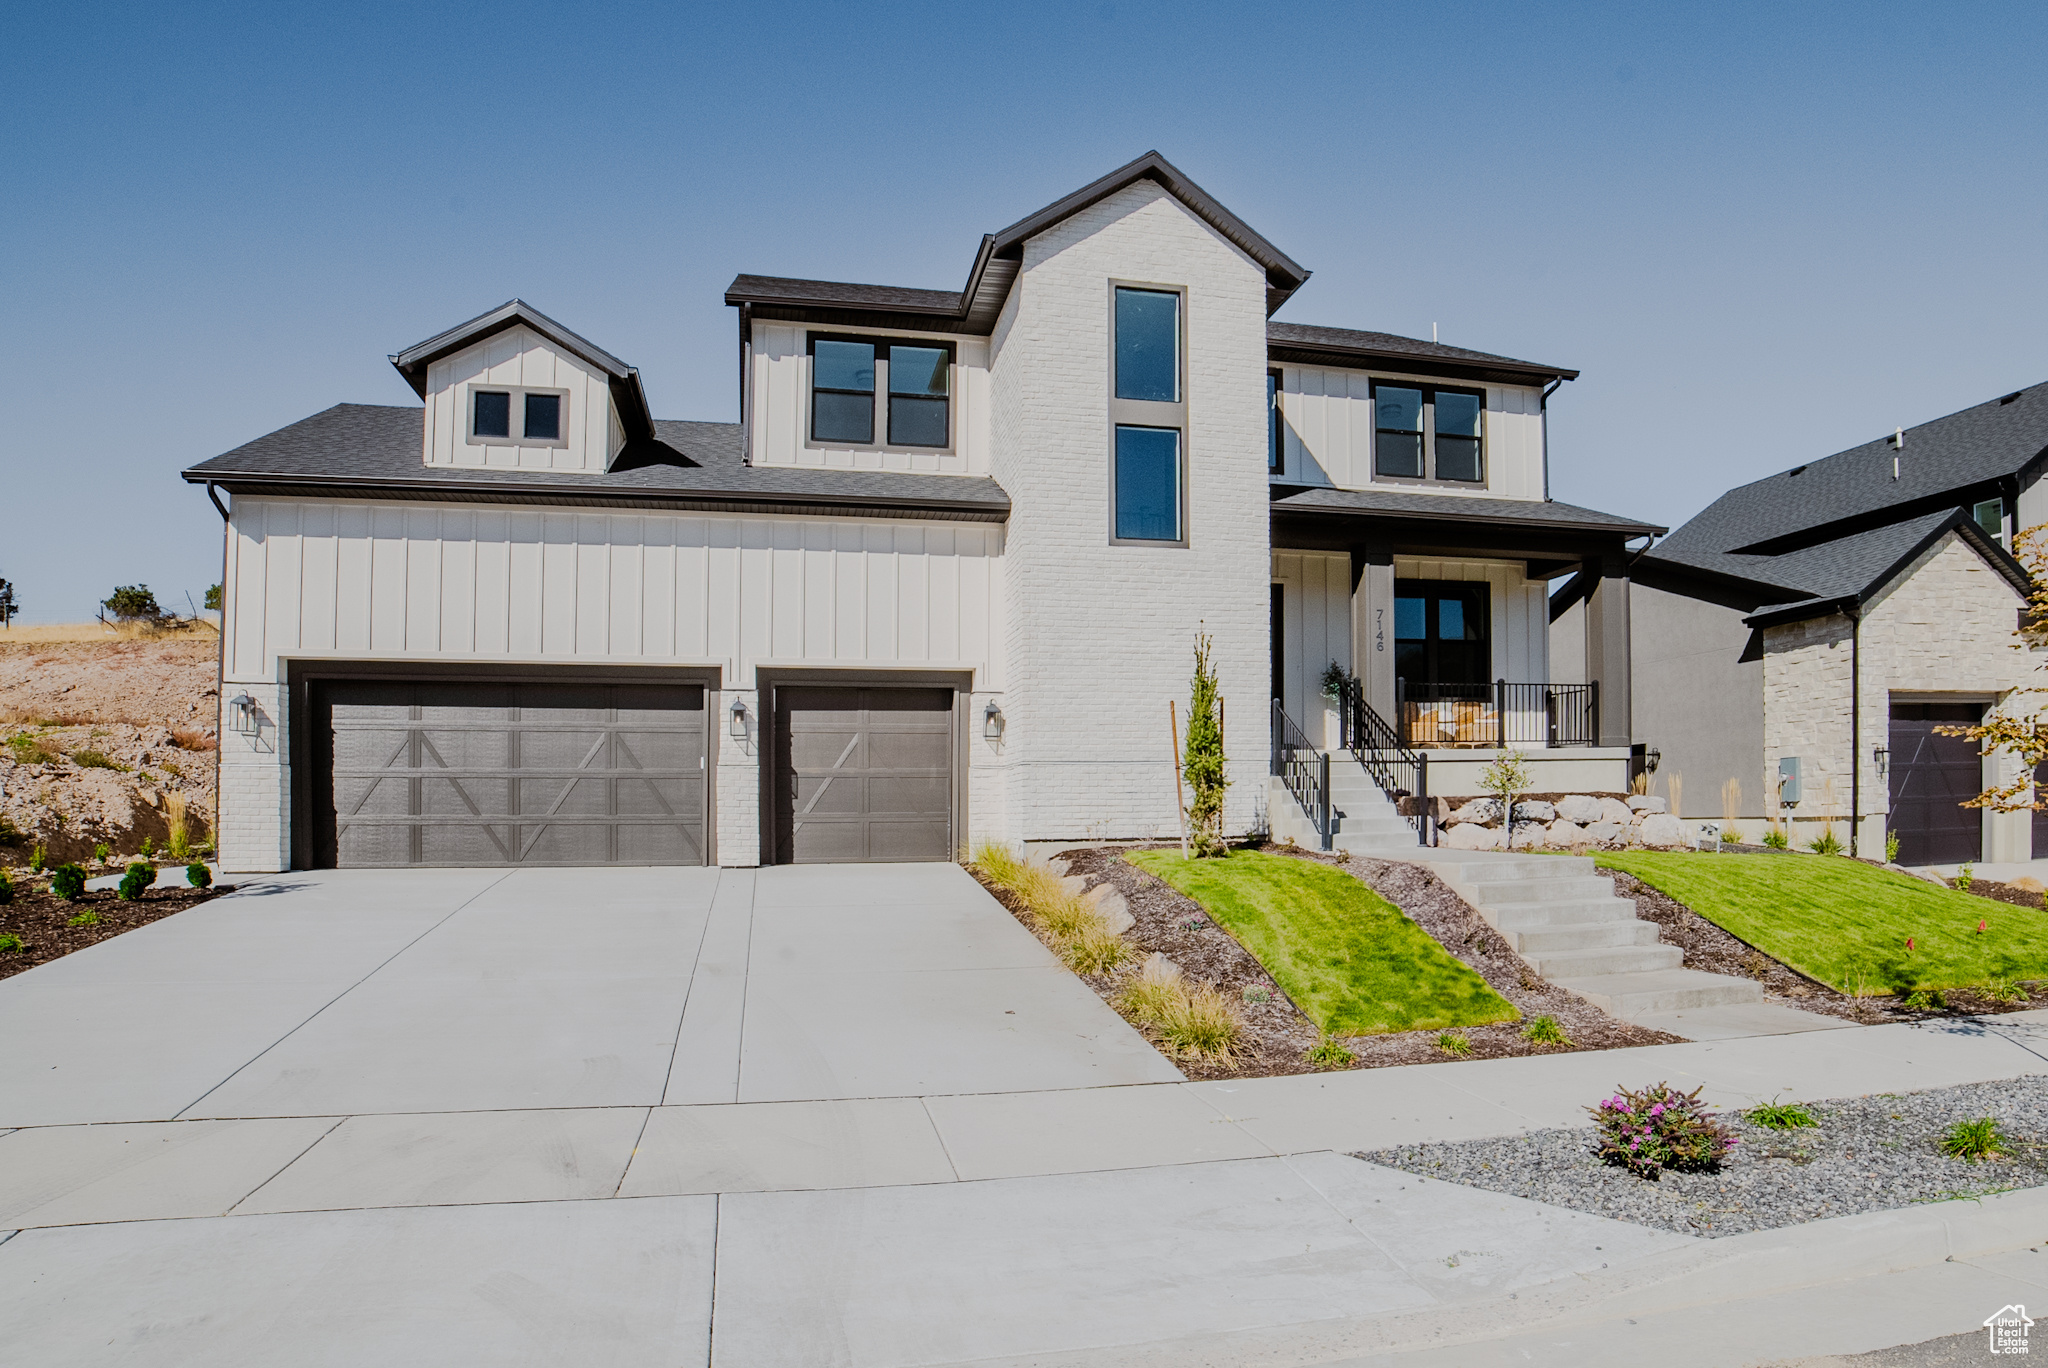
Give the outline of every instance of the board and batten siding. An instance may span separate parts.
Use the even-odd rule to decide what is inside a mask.
[[[757,465],[987,475],[989,418],[988,342],[986,338],[864,329],[813,329],[803,325],[756,321],[752,326],[749,377],[750,461]],[[952,447],[946,451],[886,447],[887,395],[878,395],[876,417],[877,446],[856,448],[814,444],[809,441],[811,362],[806,336],[813,331],[873,338],[879,347],[895,341],[946,341],[956,348],[952,376]]]
[[[1002,528],[982,524],[515,509],[435,504],[238,500],[233,505],[226,671],[232,681],[280,680],[280,659],[290,656],[540,662],[625,661],[719,665],[729,688],[751,688],[756,663],[973,668],[976,690],[1002,687],[990,627],[1001,590]]]
[[[1282,366],[1283,469],[1275,475],[1290,482],[1346,488],[1401,488],[1437,494],[1540,500],[1544,497],[1541,395],[1536,389],[1494,386],[1457,386],[1485,391],[1484,437],[1485,485],[1481,486],[1409,479],[1378,479],[1373,472],[1374,411],[1370,388],[1376,378],[1392,383],[1429,384],[1428,380],[1358,371]]]
[[[607,376],[555,348],[523,325],[497,333],[428,366],[424,456],[426,465],[602,473],[623,444],[624,432],[612,408]],[[525,388],[566,391],[563,445],[526,445],[515,437],[487,443],[469,441],[469,394],[472,388]],[[522,413],[515,403],[509,424],[514,435],[521,431]]]
[[[1317,746],[1334,749],[1342,744],[1341,725],[1335,702],[1322,696],[1322,675],[1332,662],[1354,669],[1349,555],[1275,550],[1272,556],[1272,578],[1282,589],[1282,618],[1280,630],[1281,696],[1286,713]]]

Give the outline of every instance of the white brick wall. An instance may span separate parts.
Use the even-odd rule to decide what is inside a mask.
[[[1222,692],[1233,707],[1226,738],[1233,782],[1226,822],[1240,831],[1253,825],[1266,769],[1268,518],[1264,459],[1265,283],[1261,269],[1161,189],[1149,182],[1127,188],[1033,239],[992,347],[993,473],[1014,500],[1005,556],[1004,654],[1010,668],[1007,833],[1013,840],[1161,834],[1176,829],[1175,790],[1167,719],[1169,699],[1186,703],[1195,631],[1212,633]],[[1110,545],[1109,325],[1112,279],[1187,288],[1188,548]]]
[[[219,734],[219,851],[224,873],[270,873],[290,868],[290,836],[288,747],[281,740],[287,735],[286,690],[274,683],[239,683],[223,688]],[[249,736],[230,730],[228,700],[245,693],[256,703],[257,732]]]
[[[1915,562],[1885,595],[1866,608],[1860,635],[1861,735],[1857,749],[1864,823],[1861,854],[1882,858],[1883,814],[1888,812],[1888,777],[1879,773],[1872,751],[1887,744],[1892,693],[2004,696],[2017,687],[2039,683],[2040,653],[2013,650],[2019,593],[1952,532]],[[1804,797],[1794,817],[1802,841],[1817,835],[1832,797],[1837,835],[1846,838],[1851,796],[1851,622],[1841,614],[1765,629],[1763,782],[1775,785],[1780,756],[1799,756]],[[2024,858],[2027,814],[1993,817],[1987,831],[1986,858]]]

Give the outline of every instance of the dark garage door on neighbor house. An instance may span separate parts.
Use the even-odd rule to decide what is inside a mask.
[[[1899,863],[1911,865],[1960,863],[1981,858],[1982,815],[1978,809],[1959,806],[1984,789],[1979,743],[1964,737],[1939,735],[1936,727],[1977,723],[1981,719],[1982,705],[1965,703],[1892,703],[1889,737],[1890,830],[1900,837]]]
[[[314,747],[314,863],[326,867],[704,864],[706,860],[706,738],[703,689],[697,685],[545,682],[315,680],[310,694]]]
[[[784,686],[775,693],[775,803],[777,859],[792,863],[917,861],[945,861],[954,858],[954,692],[947,688]]]

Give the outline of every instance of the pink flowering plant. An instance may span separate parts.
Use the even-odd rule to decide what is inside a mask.
[[[1714,1169],[1735,1147],[1739,1141],[1699,1098],[1700,1088],[1685,1094],[1665,1082],[1638,1090],[1621,1089],[1589,1110],[1600,1137],[1600,1155],[1606,1162],[1626,1167],[1637,1175],[1654,1181],[1665,1168],[1683,1171]]]

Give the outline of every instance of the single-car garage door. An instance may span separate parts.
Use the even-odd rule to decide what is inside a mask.
[[[1936,734],[1935,727],[1973,724],[1981,719],[1982,707],[1972,704],[1895,702],[1891,705],[1889,747],[1890,830],[1900,837],[1899,862],[1907,865],[1959,863],[1981,858],[1981,810],[1959,806],[1984,789],[1979,743],[1968,738]]]
[[[943,861],[953,859],[954,693],[942,688],[805,686],[776,689],[777,811],[779,857],[791,863],[913,861]]]
[[[693,685],[578,683],[316,680],[311,695],[315,764],[315,863],[325,867],[676,864],[705,863],[706,738],[703,688]]]

